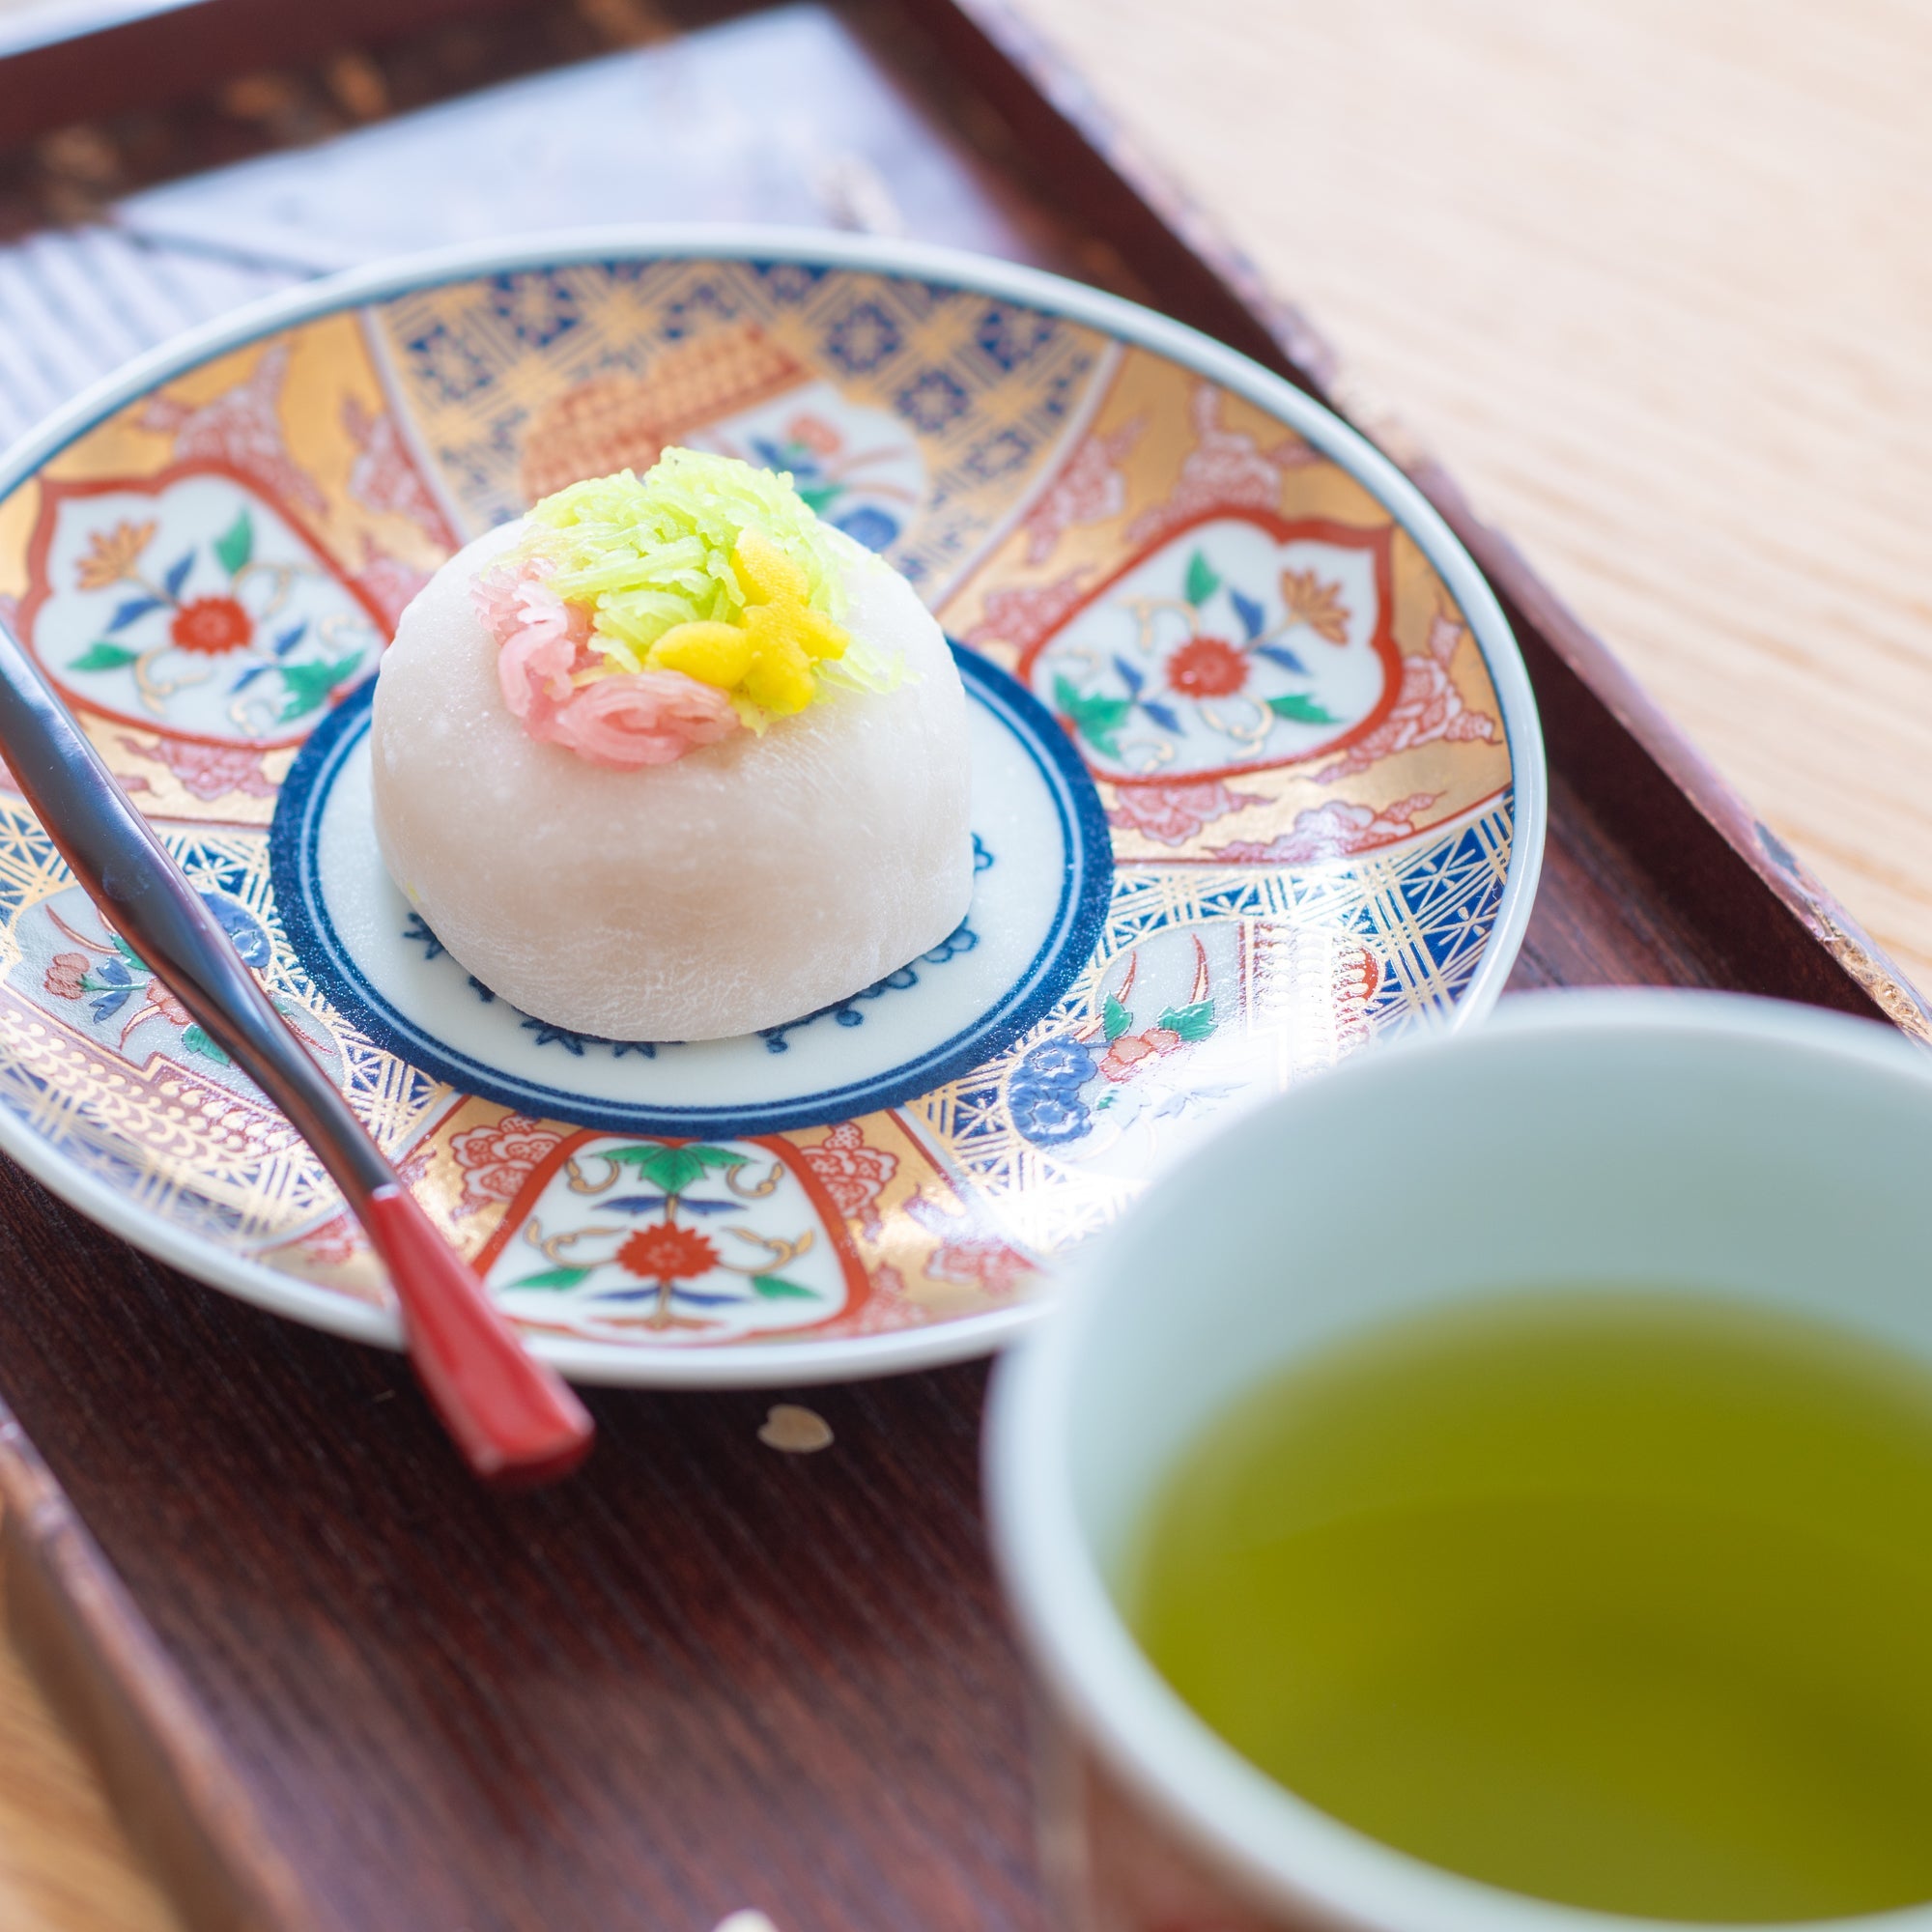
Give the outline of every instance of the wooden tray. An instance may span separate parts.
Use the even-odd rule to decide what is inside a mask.
[[[593,1394],[604,1443],[589,1472],[553,1493],[503,1501],[464,1480],[397,1360],[277,1321],[170,1272],[99,1232],[5,1165],[0,1212],[11,1253],[0,1312],[0,1476],[11,1626],[192,1925],[351,1932],[646,1927],[706,1932],[734,1908],[760,1907],[786,1932],[1038,1928],[1019,1675],[986,1565],[977,1496],[980,1368],[811,1393],[838,1438],[829,1454],[783,1458],[757,1440],[766,1397]],[[807,34],[836,84],[784,103],[823,137],[835,214],[1028,257],[1120,289],[1212,332],[1351,413],[1335,356],[1092,107],[1075,74],[988,0],[885,0],[844,9],[608,5],[506,14],[507,45],[575,52],[573,21],[612,18],[682,85],[733,89],[769,71],[781,37]],[[1837,907],[1672,730],[1501,536],[1477,523],[1447,473],[1373,419],[1361,423],[1408,467],[1487,569],[1516,624],[1540,699],[1552,770],[1549,839],[1541,895],[1513,984],[1661,983],[1743,988],[1880,1016],[1932,1038],[1926,1008]],[[284,10],[248,0],[206,0],[0,60],[0,128],[36,132],[88,103],[145,115],[260,62],[319,57],[353,33],[402,35],[391,69],[413,72],[411,34],[458,11],[443,0]],[[122,240],[217,257],[238,183],[213,176],[128,210]],[[636,216],[744,214],[742,145],[773,102],[745,99],[731,168],[693,155],[672,207],[640,198]],[[270,284],[302,271],[256,241],[221,270]],[[798,183],[773,180],[768,213],[797,220]]]

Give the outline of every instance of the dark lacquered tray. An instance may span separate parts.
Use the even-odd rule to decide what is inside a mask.
[[[643,1926],[699,1932],[749,1905],[790,1932],[947,1932],[1038,1925],[1020,1685],[984,1556],[975,1461],[984,1370],[971,1367],[811,1394],[837,1451],[781,1458],[757,1439],[770,1395],[593,1394],[604,1444],[586,1475],[554,1492],[509,1501],[475,1491],[443,1449],[399,1360],[277,1321],[170,1272],[93,1227],[10,1165],[0,1171],[7,1291],[0,1302],[1,1463],[12,1626],[192,1924],[353,1931]],[[120,116],[104,134],[206,162],[209,96],[292,102],[283,134],[317,133],[298,110],[323,71],[337,97],[377,76],[369,109],[446,99],[427,114],[492,114],[490,49],[567,95],[593,18],[657,84],[718,92],[741,110],[664,183],[639,185],[633,217],[840,219],[1015,256],[1103,284],[1209,331],[1349,413],[1334,355],[1091,106],[1075,71],[987,0],[886,0],[851,7],[466,8],[423,0],[304,8],[206,0],[0,57],[0,129],[20,142],[87,110]],[[1543,884],[1513,986],[1649,983],[1742,988],[1885,1017],[1924,1037],[1927,1011],[1896,974],[1432,462],[1405,464],[1457,527],[1507,606],[1535,683],[1549,752],[1550,817]],[[327,225],[298,238],[249,227],[264,198],[213,172],[121,205],[101,232],[33,237],[37,262],[112,280],[129,347],[232,299],[388,246],[398,211],[331,189]],[[818,64],[809,97],[751,98],[779,37],[807,34]],[[42,372],[72,363],[53,300],[10,314],[11,343]],[[806,126],[830,161],[812,180],[768,161]],[[335,182],[327,142],[273,163]],[[433,221],[442,185],[412,177],[412,219]],[[567,167],[546,184],[554,222],[574,213]],[[1400,462],[1408,454],[1389,424],[1362,423]],[[391,121],[417,152],[436,121]]]

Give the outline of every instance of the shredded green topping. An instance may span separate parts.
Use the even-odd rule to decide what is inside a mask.
[[[640,481],[631,470],[572,485],[534,505],[525,548],[543,554],[556,565],[549,585],[564,600],[591,607],[595,636],[630,669],[641,669],[649,648],[677,624],[703,621],[741,624],[749,599],[733,555],[747,531],[777,547],[803,573],[808,606],[835,623],[844,616],[844,572],[864,551],[822,524],[795,491],[790,475],[686,448],[671,448]]]

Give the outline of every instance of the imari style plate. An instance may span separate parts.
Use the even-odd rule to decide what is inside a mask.
[[[1039,273],[935,250],[766,232],[611,232],[423,260],[302,290],[154,355],[82,401],[0,467],[0,608],[426,1207],[549,1358],[579,1378],[642,1384],[800,1384],[980,1354],[1022,1326],[1066,1253],[1115,1217],[1181,1148],[1380,1037],[1486,1010],[1519,949],[1542,852],[1546,775],[1529,685],[1496,604],[1442,523],[1387,461],[1305,397],[1228,350],[1142,309]],[[382,874],[366,783],[369,682],[402,606],[458,545],[573,478],[648,464],[672,441],[788,469],[814,508],[907,574],[953,638],[972,704],[978,876],[968,919],[943,945],[841,1006],[745,1040],[616,1044],[543,1026],[471,981]],[[75,888],[30,811],[0,789],[0,1144],[70,1201],[158,1256],[279,1313],[370,1342],[398,1341],[379,1267],[314,1160]]]

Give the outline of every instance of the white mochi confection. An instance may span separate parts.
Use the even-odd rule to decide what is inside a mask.
[[[375,690],[372,733],[375,820],[387,871],[452,955],[490,989],[527,1013],[563,1029],[616,1039],[708,1040],[786,1023],[856,993],[940,944],[965,918],[973,881],[967,702],[941,628],[902,576],[856,551],[842,566],[848,600],[843,626],[906,673],[887,692],[830,687],[801,712],[691,750],[673,763],[614,770],[526,734],[499,689],[496,645],[471,599],[472,580],[525,534],[519,522],[480,537],[446,562],[404,612]]]

